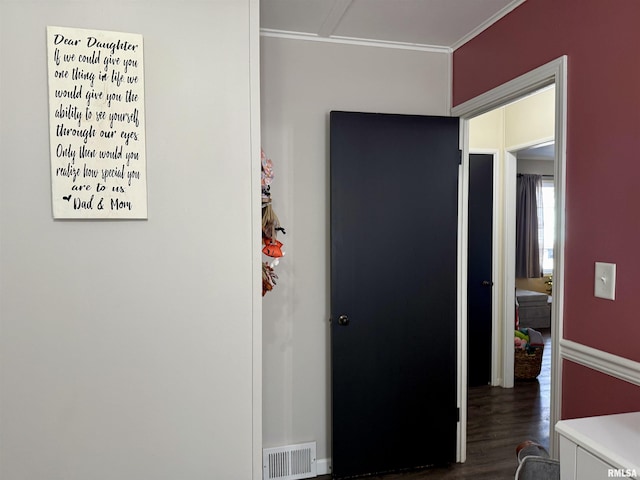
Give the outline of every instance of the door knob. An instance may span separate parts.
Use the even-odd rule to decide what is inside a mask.
[[[485,280],[481,282],[482,286],[492,286],[493,284],[493,283],[487,280]]]
[[[349,320],[348,316],[343,314],[344,315],[340,315],[338,319],[338,324],[341,326],[348,326],[349,324]]]

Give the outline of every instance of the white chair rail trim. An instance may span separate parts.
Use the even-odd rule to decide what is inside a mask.
[[[561,358],[571,361],[630,383],[640,386],[640,362],[638,362],[581,344],[570,340],[562,339],[559,344]]]

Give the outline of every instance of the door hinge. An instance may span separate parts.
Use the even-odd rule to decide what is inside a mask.
[[[459,407],[455,410],[457,410],[456,415],[457,420],[455,421],[460,422],[460,409]]]
[[[462,165],[462,158],[463,154],[462,150],[459,150],[458,155],[458,164],[461,165]]]

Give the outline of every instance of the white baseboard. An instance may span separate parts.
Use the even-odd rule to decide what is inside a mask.
[[[325,459],[317,459],[316,463],[317,471],[317,475],[326,475],[331,474],[331,461],[330,457]]]

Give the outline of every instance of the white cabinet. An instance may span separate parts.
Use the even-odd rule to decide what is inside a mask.
[[[640,412],[566,420],[558,422],[555,427],[560,436],[560,460],[561,480],[600,480],[608,478],[640,478]]]

